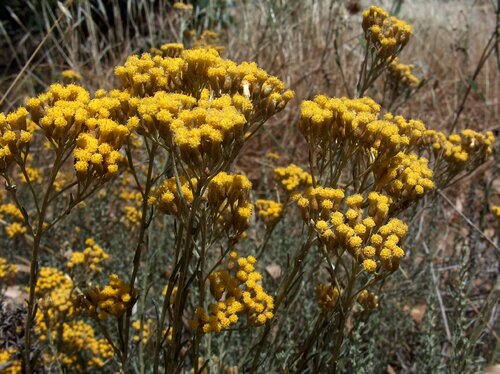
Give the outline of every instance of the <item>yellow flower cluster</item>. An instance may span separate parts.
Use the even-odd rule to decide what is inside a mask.
[[[258,215],[262,218],[266,225],[274,225],[281,218],[283,209],[283,204],[272,200],[266,200],[260,199],[255,201],[255,205],[258,211]]]
[[[7,236],[12,239],[13,238],[17,236],[24,235],[27,231],[26,227],[19,223],[17,221],[6,226],[5,229]]]
[[[286,167],[279,167],[274,169],[275,177],[286,192],[291,193],[295,191],[300,188],[306,187],[312,185],[312,176],[307,172],[295,164],[291,164]]]
[[[96,339],[93,328],[85,322],[73,319],[76,315],[73,303],[73,281],[66,275],[56,268],[42,267],[40,271],[35,290],[36,295],[39,299],[39,310],[35,317],[35,330],[41,341],[61,339],[61,344],[57,346],[58,360],[66,367],[76,370],[83,370],[82,357],[86,356],[90,357],[85,363],[85,367],[102,367],[113,354],[112,348],[105,339]],[[44,360],[48,362],[53,361],[52,353],[45,353]]]
[[[173,4],[173,8],[176,10],[183,11],[192,11],[193,9],[193,8],[192,4],[185,3],[181,2],[176,2]]]
[[[301,107],[301,119],[299,123],[299,130],[311,146],[326,146],[335,142],[347,140],[353,138],[354,141],[362,139],[367,130],[367,126],[376,120],[381,108],[377,103],[370,98],[366,97],[357,99],[341,98],[330,98],[320,95],[315,97],[313,101],[303,101]]]
[[[225,50],[224,46],[220,45],[219,34],[216,32],[209,30],[203,30],[200,36],[192,42],[192,49],[201,48],[207,48],[214,49],[221,54]]]
[[[362,305],[364,309],[368,310],[372,310],[377,309],[379,305],[378,302],[378,296],[373,293],[369,292],[368,290],[364,289],[359,293],[357,301]]]
[[[21,107],[16,110],[6,115],[0,112],[0,172],[4,172],[7,168],[17,153],[27,144],[31,141],[32,135],[35,129],[35,127],[31,120],[27,118],[29,113],[25,107]]]
[[[43,323],[43,327],[39,325],[43,331],[47,331],[47,324],[54,327],[62,317],[71,317],[74,313],[74,308],[71,299],[73,288],[73,282],[68,276],[56,268],[50,267],[41,267],[35,289],[35,294],[41,300],[39,301],[41,311],[37,315]],[[44,320],[46,315],[49,320]]]
[[[21,360],[15,357],[18,356],[16,348],[10,347],[6,349],[0,349],[0,367],[2,367],[2,374],[20,374],[22,371],[22,367]]]
[[[220,224],[227,233],[232,228],[236,235],[240,235],[248,228],[253,211],[253,206],[249,201],[249,195],[252,185],[250,181],[243,175],[220,172],[209,182],[207,193],[208,204],[215,217],[214,221]]]
[[[12,203],[0,204],[0,220],[6,219],[7,217],[15,221],[7,224],[6,223],[5,230],[7,236],[11,239],[19,235],[23,235],[27,232],[27,228],[21,223],[24,219],[22,212],[18,209],[16,205]]]
[[[125,88],[134,96],[142,97],[151,96],[160,91],[181,93],[199,98],[203,88],[208,88],[211,96],[218,97],[228,93],[231,97],[237,93],[242,93],[244,97],[251,99],[253,105],[252,112],[252,119],[267,117],[284,108],[287,102],[293,98],[293,92],[284,89],[284,84],[277,78],[270,75],[254,63],[245,62],[238,64],[230,60],[222,59],[216,50],[208,48],[182,50],[179,57],[169,57],[155,56],[145,53],[140,57],[135,55],[128,58],[125,64],[116,68],[115,73],[119,78]]]
[[[265,292],[261,285],[262,275],[255,270],[256,259],[252,256],[244,257],[238,257],[237,252],[233,251],[230,255],[230,261],[225,269],[213,272],[210,276],[210,290],[217,303],[210,304],[208,313],[200,306],[196,311],[196,318],[191,324],[193,328],[201,328],[204,333],[217,332],[230,328],[238,322],[240,313],[247,315],[249,322],[255,325],[262,325],[273,318],[274,302],[273,298]]]
[[[418,78],[412,74],[412,70],[414,69],[414,65],[402,64],[398,63],[398,58],[394,58],[388,66],[388,74],[390,82],[396,84],[400,84],[407,87],[418,86],[420,82]]]
[[[64,81],[66,82],[77,81],[81,81],[82,78],[80,74],[75,71],[71,69],[69,69],[61,72],[61,75]]]
[[[51,140],[60,145],[73,140],[79,135],[88,117],[86,107],[90,100],[90,95],[88,91],[79,85],[74,84],[70,84],[66,86],[57,83],[50,86],[46,92],[36,97],[28,99],[26,103],[31,116],[31,120],[37,123],[44,132],[46,137]]]
[[[172,306],[174,304],[177,294],[178,289],[177,286],[174,286],[170,295],[170,299],[169,302]],[[162,295],[165,296],[168,294],[169,288],[169,284],[165,285],[162,291]]]
[[[375,186],[382,188],[395,200],[406,201],[412,201],[418,199],[426,193],[434,188],[434,184],[432,180],[433,173],[428,166],[428,160],[413,153],[409,154],[401,152],[387,160],[387,162],[380,162],[373,168],[373,172],[375,179]]]
[[[147,343],[149,338],[154,330],[154,322],[151,318],[143,322],[142,340],[142,344],[146,344]],[[138,343],[140,341],[140,337],[141,321],[137,320],[132,323],[132,327],[134,331],[134,335],[133,338],[134,342]]]
[[[494,138],[490,131],[483,134],[467,129],[458,134],[452,134],[447,138],[443,133],[428,129],[420,120],[407,120],[401,116],[394,116],[388,113],[379,119],[381,107],[370,98],[353,99],[345,98],[329,98],[321,95],[310,101],[303,101],[299,129],[319,159],[332,158],[331,152],[342,152],[338,159],[349,159],[356,153],[356,159],[361,157],[364,161],[359,166],[371,164],[376,186],[381,186],[394,198],[409,201],[420,197],[433,188],[432,172],[428,165],[428,160],[413,153],[431,152],[435,162],[442,156],[446,162],[445,172],[454,175],[466,168],[470,168],[484,161],[485,157],[492,152],[491,148]]]
[[[189,208],[194,198],[193,189],[196,190],[197,183],[196,179],[187,180],[186,178],[182,177],[179,178],[179,182],[181,189],[179,192],[177,188],[176,178],[172,177],[164,181],[155,192],[150,199],[149,203],[156,205],[162,213],[177,216],[183,215],[183,203]]]
[[[94,239],[89,238],[85,241],[86,247],[82,252],[78,251],[73,252],[66,266],[70,269],[80,268],[85,272],[89,271],[99,273],[102,269],[99,265],[104,261],[110,257],[99,245],[95,243]]]
[[[153,48],[151,49],[151,53],[155,55],[159,55],[163,57],[179,57],[181,53],[184,49],[184,45],[181,43],[167,43],[162,45],[158,48]]]
[[[66,186],[70,184],[73,180],[74,176],[74,173],[70,172],[65,172],[59,171],[56,176],[56,178],[53,184],[54,191],[59,192]]]
[[[63,343],[58,354],[58,358],[61,364],[74,370],[82,371],[85,368],[101,368],[105,365],[106,361],[112,357],[114,353],[112,348],[106,339],[96,339],[93,327],[82,321],[73,321],[66,323],[62,323],[61,339]],[[84,367],[80,361],[83,354],[87,354],[89,357]]]
[[[394,17],[390,17],[386,11],[376,6],[372,6],[363,13],[363,17],[362,26],[365,33],[365,38],[369,44],[369,48],[373,48],[378,57],[386,59],[390,56],[396,56],[407,43],[412,33],[412,27],[405,22]]]
[[[109,283],[102,289],[98,286],[85,292],[86,300],[89,302],[84,306],[87,308],[91,315],[96,315],[100,320],[104,320],[110,315],[115,317],[119,317],[129,308],[134,304],[136,291],[132,289],[115,274],[109,276]]]
[[[86,130],[80,134],[77,139],[77,145],[74,151],[75,163],[75,169],[79,178],[102,176],[110,176],[117,173],[118,169],[118,164],[122,159],[122,155],[118,152],[131,132],[136,129],[137,124],[132,120],[126,120],[132,111],[128,93],[114,90],[107,94],[104,90],[96,91],[96,97],[89,102],[87,111],[89,117],[86,121]]]
[[[477,165],[482,162],[488,155],[492,154],[492,150],[491,146],[495,139],[492,132],[488,131],[484,134],[482,134],[470,129],[465,129],[459,134],[451,134],[446,141],[442,142],[443,154],[444,158],[448,161],[448,163],[457,168],[464,168],[467,164],[472,165]]]
[[[136,226],[140,224],[142,219],[142,212],[141,208],[143,200],[141,192],[136,190],[132,190],[133,187],[130,186],[130,174],[125,171],[122,184],[122,189],[120,193],[120,197],[126,204],[122,208],[125,220],[124,221],[126,225]]]
[[[316,289],[316,298],[318,305],[323,313],[326,313],[332,310],[336,305],[340,296],[340,292],[338,288],[330,284],[325,284],[319,283]]]
[[[10,278],[14,277],[17,272],[17,266],[13,264],[9,264],[5,258],[0,257],[0,285],[4,283],[4,281],[9,279]]]
[[[328,220],[330,213],[338,209],[345,195],[344,191],[341,189],[337,189],[319,186],[317,187],[308,187],[304,194],[296,193],[292,195],[292,199],[298,206],[300,208],[303,219],[307,222],[312,217],[318,217],[323,220]]]
[[[394,218],[388,219],[392,202],[389,196],[374,192],[370,192],[366,198],[360,194],[352,195],[344,199],[344,191],[340,189],[333,189],[318,187],[305,193],[307,197],[297,194],[293,199],[301,210],[304,220],[308,223],[312,219],[319,238],[326,248],[336,254],[341,254],[340,250],[346,249],[363,267],[370,274],[380,269],[387,271],[393,271],[398,268],[400,259],[404,256],[404,250],[398,245],[406,232],[408,227],[401,220]],[[347,207],[342,208],[343,201]],[[320,192],[310,193],[319,190]]]
[[[492,206],[491,210],[494,215],[498,218],[500,218],[500,205],[495,205],[497,206]]]

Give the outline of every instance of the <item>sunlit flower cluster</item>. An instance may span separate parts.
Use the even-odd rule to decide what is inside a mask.
[[[74,152],[75,164],[75,169],[80,179],[98,177],[108,177],[118,172],[119,164],[122,160],[122,156],[119,151],[132,130],[135,130],[136,124],[130,120],[122,124],[122,121],[130,110],[128,100],[128,95],[115,90],[106,95],[105,91],[96,93],[96,97],[88,103],[88,113],[89,117],[86,121],[86,131],[79,134]]]
[[[295,164],[291,164],[286,167],[279,167],[274,169],[275,178],[277,179],[281,186],[286,192],[291,193],[298,189],[306,187],[312,185],[312,176],[307,172]]]
[[[16,110],[6,115],[0,112],[0,171],[4,172],[12,161],[16,154],[18,154],[23,147],[31,141],[32,135],[36,128],[32,122],[28,117],[28,112],[25,107],[21,107]]]
[[[345,195],[344,191],[342,189],[338,189],[318,186],[319,187],[309,187],[304,194],[296,193],[292,196],[292,201],[294,201],[300,209],[303,219],[306,221],[313,217],[317,217],[320,219],[327,220],[330,214],[338,209]]]
[[[138,105],[139,130],[152,134],[159,134],[165,145],[173,152],[178,148],[183,161],[196,171],[217,170],[226,159],[233,158],[248,136],[258,127],[261,122],[282,109],[293,96],[292,91],[286,91],[282,82],[270,75],[253,63],[244,62],[240,64],[221,58],[216,50],[204,48],[180,51],[179,57],[152,56],[148,54],[130,57],[123,66],[119,66],[114,70],[125,88],[132,96],[144,97]],[[178,50],[178,47],[170,46],[167,48]]]
[[[82,76],[77,72],[71,69],[69,69],[61,72],[61,76],[62,76],[64,82],[69,82],[78,81],[82,80]]]
[[[61,364],[74,370],[82,371],[86,368],[102,368],[108,359],[112,357],[114,353],[111,346],[106,339],[97,339],[92,326],[80,320],[65,322],[58,326],[56,330],[60,330],[62,345],[58,353],[58,359]],[[82,366],[81,359],[83,357],[88,356],[87,361]],[[51,354],[46,354],[45,360],[51,360]],[[57,336],[53,330],[54,339]]]
[[[15,347],[11,347],[6,349],[0,349],[0,367],[2,367],[2,373],[7,374],[20,374],[22,371],[22,366],[20,358],[16,357],[19,355]]]
[[[370,192],[366,197],[360,194],[351,195],[344,199],[344,191],[340,189],[333,189],[318,187],[307,192],[305,196],[297,194],[294,200],[301,210],[303,218],[308,223],[311,219],[320,240],[332,254],[340,256],[345,248],[367,272],[373,273],[379,270],[384,271],[393,271],[398,268],[400,260],[404,255],[404,251],[399,245],[407,230],[407,225],[398,219],[390,217],[391,197],[375,192]],[[321,193],[314,191],[318,189]]]
[[[101,289],[99,286],[85,291],[86,301],[88,301],[84,305],[91,315],[96,315],[100,320],[104,320],[110,315],[116,317],[120,317],[129,308],[135,303],[136,290],[132,290],[128,285],[115,274],[109,276],[109,283]]]
[[[70,269],[74,270],[76,269],[80,270],[84,272],[94,272],[98,273],[102,271],[101,263],[110,257],[99,245],[95,243],[94,239],[88,238],[85,242],[87,247],[82,251],[76,251],[72,253],[70,258],[68,261],[66,266]]]
[[[409,154],[399,152],[398,154],[388,159],[387,162],[378,162],[373,169],[375,180],[375,185],[383,190],[395,200],[404,201],[412,201],[421,197],[427,192],[434,188],[434,184],[432,180],[433,173],[428,166],[428,160],[413,153]]]
[[[217,302],[209,305],[208,312],[201,307],[196,310],[196,319],[192,321],[192,327],[201,328],[204,333],[217,332],[227,329],[237,323],[241,314],[247,315],[248,321],[255,325],[262,325],[273,318],[274,301],[272,297],[266,293],[261,284],[262,276],[255,268],[256,259],[252,256],[244,257],[238,257],[237,252],[233,251],[230,255],[230,259],[227,268],[213,272],[210,276],[210,291]]]
[[[257,209],[258,214],[267,225],[273,225],[281,218],[283,210],[283,204],[272,200],[266,200],[260,199],[255,201],[255,205]]]
[[[88,117],[88,113],[86,107],[90,100],[90,95],[88,91],[79,85],[74,84],[70,84],[66,86],[57,83],[50,86],[46,92],[36,97],[28,99],[26,103],[32,120],[43,130],[46,137],[60,147],[65,143],[73,141],[80,133]]]
[[[372,6],[363,13],[363,19],[362,26],[365,33],[365,37],[369,44],[368,48],[373,48],[378,56],[382,58],[386,58],[390,56],[396,56],[408,42],[412,32],[412,27],[405,22],[394,17],[390,17],[386,11],[376,6]]]
[[[398,62],[398,58],[394,58],[388,66],[388,71],[389,81],[393,84],[397,85],[401,85],[405,87],[418,86],[420,82],[416,76],[412,74],[412,70],[414,69],[414,65],[402,64]]]
[[[207,198],[210,209],[213,216],[213,221],[218,223],[224,231],[228,232],[232,229],[236,235],[242,234],[250,224],[250,219],[253,212],[253,206],[249,201],[249,195],[252,185],[250,181],[243,175],[220,172],[209,182],[207,192]]]
[[[23,235],[27,232],[27,228],[23,225],[24,218],[22,213],[16,205],[12,203],[6,203],[0,205],[0,220],[6,220],[5,229],[7,236],[11,239],[19,235]]]
[[[42,323],[37,324],[43,331],[57,323],[63,317],[71,317],[74,313],[74,308],[72,302],[73,282],[68,275],[57,269],[52,267],[42,267],[39,272],[39,275],[35,290],[36,295],[40,300],[40,311],[37,315]]]
[[[15,276],[17,272],[17,266],[13,264],[9,264],[5,258],[1,257],[0,258],[0,285],[4,284],[5,281]]]
[[[185,208],[189,208],[194,198],[193,189],[196,189],[196,179],[188,180],[183,177],[179,178],[180,191],[179,189],[178,191],[176,177],[171,177],[173,178],[166,179],[159,187],[155,193],[150,199],[150,203],[155,204],[162,213],[177,216],[181,215],[185,210]]]
[[[142,328],[142,344],[146,344],[151,335],[154,330],[154,321],[151,319],[147,319],[149,320],[143,321]],[[134,335],[133,338],[134,342],[138,343],[141,339],[141,320],[137,320],[132,323],[132,327],[134,331]]]

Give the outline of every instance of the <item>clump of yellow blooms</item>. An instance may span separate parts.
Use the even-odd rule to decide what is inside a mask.
[[[148,341],[154,330],[154,321],[151,319],[147,319],[149,320],[144,321],[143,325],[142,336],[142,344],[146,344]],[[134,331],[134,335],[133,338],[134,342],[138,343],[141,339],[140,336],[141,324],[141,320],[137,320],[132,323],[132,327]]]
[[[57,348],[58,359],[63,366],[76,370],[85,370],[80,360],[83,354],[89,357],[84,366],[100,368],[104,365],[106,360],[113,356],[113,351],[106,339],[96,339],[93,327],[81,320],[76,320],[73,291],[74,287],[72,280],[65,274],[55,268],[43,267],[40,272],[35,291],[39,301],[39,309],[35,317],[35,332],[41,341],[56,341],[60,339],[61,344]],[[47,362],[53,361],[53,352],[44,353],[43,359]]]
[[[220,45],[219,34],[216,32],[209,30],[203,30],[200,36],[192,42],[192,48],[210,48],[214,49],[221,54],[225,50],[224,46]]]
[[[0,349],[0,365],[2,368],[2,373],[7,374],[18,374],[22,372],[22,367],[21,360],[17,358],[18,351],[14,347],[10,347],[6,349]]]
[[[183,11],[192,11],[193,9],[193,8],[192,4],[180,2],[176,2],[173,4],[173,8],[176,10]]]
[[[491,210],[494,215],[498,218],[500,218],[500,205],[494,205],[496,206],[492,206]]]
[[[340,296],[340,292],[338,288],[330,284],[325,284],[319,283],[316,289],[316,298],[318,305],[323,313],[326,313],[332,310],[336,305]]]
[[[5,172],[7,168],[14,158],[31,140],[35,127],[31,120],[27,118],[29,113],[25,107],[21,107],[16,110],[6,115],[0,112],[0,171]]]
[[[61,75],[63,79],[63,81],[68,82],[76,81],[80,81],[82,80],[82,76],[77,72],[71,69],[69,69],[61,72]]]
[[[96,315],[100,320],[104,320],[110,315],[118,318],[129,308],[134,304],[136,295],[136,290],[132,290],[128,285],[115,274],[109,276],[109,284],[102,288],[102,289],[98,286],[92,289],[85,291],[86,300],[85,307],[91,315]]]
[[[155,193],[150,199],[150,203],[155,204],[162,213],[176,216],[180,216],[184,212],[183,205],[184,203],[188,209],[192,202],[194,197],[193,193],[193,189],[196,189],[196,179],[187,180],[186,178],[180,177],[179,183],[181,188],[178,192],[176,178],[172,177],[173,178],[166,179],[159,187]]]
[[[220,172],[208,183],[207,195],[208,205],[211,209],[212,214],[215,222],[219,223],[227,233],[232,229],[236,235],[240,235],[246,230],[250,223],[250,219],[253,212],[253,206],[249,201],[249,195],[252,185],[248,178],[243,175]]]
[[[274,301],[272,297],[266,293],[261,284],[262,276],[255,268],[256,259],[252,256],[244,257],[238,257],[237,251],[232,251],[226,269],[219,270],[210,274],[210,291],[217,302],[210,305],[207,311],[200,307],[196,309],[196,319],[190,324],[194,328],[200,328],[204,333],[219,332],[229,328],[238,322],[241,314],[245,314],[252,325],[262,325],[273,318]]]
[[[259,199],[255,201],[255,205],[257,209],[259,215],[267,225],[273,225],[281,218],[283,210],[283,204],[272,200],[267,200]]]
[[[99,104],[99,111],[95,115],[105,117],[103,118],[90,117],[86,122],[87,131],[81,133],[77,139],[77,145],[74,151],[75,163],[75,169],[79,178],[102,176],[110,176],[118,173],[118,163],[123,160],[119,151],[130,132],[135,126],[130,121],[125,125],[118,122],[114,119],[103,116],[102,111],[103,111],[102,104]],[[92,102],[89,105],[89,113],[92,113]],[[98,98],[93,100],[103,101]]]
[[[381,166],[374,168],[375,185],[385,190],[393,199],[403,201],[409,200],[410,201],[415,200],[434,188],[434,184],[432,180],[433,173],[428,166],[428,160],[413,153],[409,154],[399,152],[398,154],[390,158],[385,163],[381,163]]]
[[[41,317],[44,324],[49,324],[56,323],[62,316],[69,317],[74,314],[74,309],[71,297],[73,290],[73,282],[68,275],[57,269],[52,267],[41,267],[35,290],[36,295],[40,300],[40,307],[42,311],[36,315]],[[43,318],[43,313],[48,317],[48,321]],[[45,329],[42,326],[42,331]]]
[[[155,55],[159,55],[163,57],[179,57],[181,53],[184,49],[184,45],[181,43],[165,43],[160,46],[160,48],[153,48],[151,49],[151,53]]]
[[[82,321],[71,321],[67,323],[62,323],[61,339],[63,343],[63,348],[58,354],[58,359],[61,364],[74,370],[82,371],[84,368],[79,361],[81,355],[86,353],[89,357],[85,367],[96,368],[102,368],[105,364],[107,360],[113,356],[113,349],[106,339],[96,339],[93,327]],[[51,359],[49,354],[46,359]]]
[[[390,56],[396,56],[408,42],[412,32],[412,27],[405,22],[394,17],[390,17],[386,11],[376,6],[372,6],[363,13],[363,17],[362,26],[365,33],[365,37],[368,43],[368,48],[374,49],[377,56],[381,58],[386,58]]]
[[[6,203],[0,205],[0,220],[6,220],[8,221],[13,220],[13,222],[6,223],[5,227],[5,231],[8,237],[12,239],[13,238],[20,235],[24,235],[27,231],[27,229],[22,222],[24,222],[24,218],[22,213],[20,209],[16,205],[12,203]]]
[[[364,309],[368,310],[372,310],[377,309],[379,305],[378,303],[379,297],[373,293],[369,292],[368,290],[364,289],[359,293],[357,301],[362,305]]]
[[[392,60],[388,66],[388,71],[389,81],[393,84],[397,85],[401,85],[405,87],[418,86],[420,82],[416,76],[412,74],[412,70],[416,67],[413,65],[402,64],[398,62],[398,58],[397,57]]]
[[[97,273],[102,272],[101,263],[110,257],[99,245],[95,243],[94,239],[88,238],[85,242],[87,247],[82,251],[76,251],[71,254],[71,256],[66,265],[70,269],[80,269],[86,272],[88,271]]]
[[[286,167],[279,167],[274,169],[274,173],[276,178],[282,187],[286,192],[291,193],[297,190],[297,189],[309,186],[312,184],[312,176],[307,172],[295,164],[291,164]]]
[[[487,156],[492,154],[492,150],[491,146],[495,139],[492,132],[488,131],[484,134],[482,134],[470,129],[466,129],[457,134],[452,134],[446,139],[438,133],[437,140],[433,145],[434,149],[438,152],[442,149],[442,154],[449,168],[456,172],[469,167],[473,167],[483,162]]]
[[[0,257],[0,285],[4,284],[5,281],[15,276],[17,272],[17,266],[13,264],[9,264],[5,258]]]
[[[138,116],[130,118],[139,126],[138,131],[160,137],[165,146],[172,152],[177,153],[186,164],[198,174],[220,168],[221,162],[234,158],[249,134],[256,130],[264,120],[281,110],[293,96],[293,92],[285,89],[283,83],[252,63],[244,62],[240,64],[221,58],[216,50],[208,48],[184,49],[176,57],[153,56],[146,53],[141,56],[131,56],[123,66],[118,66],[115,71],[126,91],[135,98],[141,98],[137,103]],[[168,50],[180,50],[180,46],[168,46]],[[177,55],[173,52],[169,55]]]
[[[302,214],[303,219],[307,221],[311,217],[318,217],[327,220],[331,212],[338,209],[345,195],[344,191],[342,189],[338,189],[318,186],[319,187],[308,187],[304,194],[296,193],[292,196],[292,201],[294,201],[300,209]]]
[[[46,92],[36,97],[28,99],[26,103],[32,121],[38,124],[44,132],[45,136],[59,146],[61,146],[68,141],[73,141],[80,133],[88,117],[88,113],[86,107],[90,100],[90,95],[88,91],[79,85],[74,84],[70,84],[66,86],[57,83],[50,86]]]
[[[341,160],[341,166],[348,161],[371,165],[374,178],[375,185],[381,187],[394,198],[402,198],[407,201],[421,197],[434,187],[432,167],[442,158],[444,162],[437,174],[437,184],[446,184],[447,178],[457,175],[461,171],[479,164],[492,152],[491,148],[494,138],[490,131],[483,134],[467,129],[458,134],[452,134],[448,138],[442,133],[427,129],[420,120],[407,120],[401,116],[395,116],[389,113],[380,118],[380,106],[369,98],[352,99],[344,98],[330,98],[320,95],[313,100],[302,102],[299,129],[318,159],[333,162],[332,151],[334,156]],[[424,151],[433,156],[433,165],[429,168],[429,159],[420,156]],[[328,172],[320,163],[318,172],[321,176]]]
[[[24,234],[27,232],[27,228],[21,224],[17,222],[15,222],[6,226],[5,229],[6,233],[9,238],[13,238]]]
[[[407,225],[397,218],[390,218],[390,212],[392,201],[390,197],[373,191],[366,197],[360,194],[352,195],[344,199],[344,191],[340,189],[317,187],[307,191],[305,196],[298,194],[293,199],[300,208],[303,218],[308,224],[311,219],[320,240],[330,252],[340,256],[345,248],[367,273],[373,273],[379,270],[392,272],[398,268],[400,260],[404,255],[404,251],[399,245],[407,230]]]

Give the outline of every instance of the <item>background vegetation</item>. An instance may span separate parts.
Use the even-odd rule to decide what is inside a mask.
[[[23,104],[26,98],[39,94],[55,81],[64,81],[63,71],[70,69],[82,76],[81,84],[91,92],[99,88],[110,89],[117,86],[113,67],[123,64],[129,55],[145,52],[166,43],[179,42],[189,46],[199,43],[205,29],[218,33],[207,43],[224,47],[223,57],[238,61],[254,61],[295,91],[295,97],[280,114],[272,117],[258,135],[245,145],[237,160],[237,171],[247,175],[253,184],[252,199],[281,199],[272,170],[292,162],[305,167],[308,163],[308,148],[298,129],[301,102],[322,93],[331,97],[352,96],[364,55],[361,10],[372,4],[365,1],[271,1],[209,0],[192,2],[192,11],[175,10],[170,1],[115,1],[84,0],[69,2],[41,1],[14,1],[0,8],[0,93],[0,109],[6,113]],[[380,286],[379,308],[369,314],[355,308],[354,317],[346,322],[346,335],[339,366],[342,372],[371,373],[479,372],[499,363],[498,324],[500,220],[491,207],[500,204],[500,147],[496,141],[492,158],[445,189],[438,189],[425,197],[419,206],[403,215],[410,228],[404,243],[406,255],[397,271]],[[397,114],[422,120],[428,127],[448,133],[468,128],[478,131],[493,131],[497,138],[500,128],[500,1],[479,1],[398,0],[373,2],[413,25],[413,36],[398,60],[415,65],[414,72],[421,83],[392,102],[385,93],[385,78],[377,82],[365,93]],[[61,268],[74,251],[82,251],[85,239],[92,237],[109,255],[104,268],[125,275],[133,259],[138,227],[128,206],[137,209],[141,203],[122,193],[128,185],[121,178],[113,180],[69,214],[42,244],[41,264]],[[292,254],[303,228],[299,220],[289,217],[279,222],[269,238],[262,238],[264,223],[255,218],[240,252],[248,254],[262,251],[259,261],[267,290],[277,289],[285,271],[292,266]],[[3,228],[0,237],[0,255],[18,266],[18,276],[7,281],[1,306],[0,346],[23,344],[12,330],[23,317],[23,300],[26,296],[32,243],[26,234],[11,238]],[[287,344],[298,339],[302,329],[312,329],[317,308],[314,295],[316,280],[312,271],[297,281],[286,310],[298,317],[285,327],[286,334],[269,353],[268,371],[284,371],[292,350]],[[176,241],[166,219],[162,230],[151,233],[142,266],[146,270],[137,281],[141,289],[150,291],[154,301],[143,312],[144,317],[157,315],[161,292],[171,269],[163,265],[169,262],[167,247]],[[228,343],[226,335],[212,335],[210,364],[200,366],[211,372],[244,371],[249,358],[241,355],[259,342],[260,335],[249,333]],[[305,268],[315,269],[317,257],[309,257]],[[34,166],[43,177],[43,160],[35,160]],[[146,371],[138,358],[131,370]],[[119,367],[113,362],[103,368],[111,372]],[[5,227],[12,223],[4,217],[0,223]]]

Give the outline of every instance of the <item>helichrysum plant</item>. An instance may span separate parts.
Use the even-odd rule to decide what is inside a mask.
[[[5,234],[12,239],[28,237],[31,249],[23,339],[18,352],[8,345],[0,345],[0,364],[7,363],[9,372],[34,372],[43,365],[67,372],[107,371],[169,373],[229,370],[239,365],[246,372],[298,371],[342,371],[347,327],[361,310],[365,315],[378,308],[381,286],[405,261],[405,241],[409,223],[403,213],[483,163],[490,154],[494,135],[467,130],[450,135],[430,129],[421,121],[394,114],[365,94],[383,73],[390,92],[389,110],[404,93],[420,84],[410,65],[399,64],[397,57],[411,38],[412,26],[374,6],[363,12],[365,51],[355,97],[329,97],[323,94],[302,102],[297,127],[308,148],[307,166],[292,164],[273,170],[278,191],[269,191],[268,197],[255,199],[252,181],[234,165],[242,150],[269,119],[285,108],[294,95],[281,80],[251,62],[235,62],[221,57],[216,33],[204,31],[189,49],[178,43],[168,43],[141,55],[132,55],[113,71],[120,83],[115,89],[90,92],[75,81],[82,81],[80,74],[67,70],[61,75],[66,84],[54,83],[44,93],[26,100],[26,105],[0,116],[0,172],[7,188],[1,194],[0,218],[6,222]],[[122,204],[120,221],[134,242],[121,242],[121,248],[112,252],[91,235],[81,236],[58,268],[41,253],[69,214],[82,214],[91,198],[105,199],[108,194]],[[296,249],[283,248],[290,260],[279,282],[271,282],[264,272],[264,250],[281,223],[300,226]],[[286,329],[295,322],[294,295],[311,299],[315,306],[306,310],[311,323],[290,341]],[[0,257],[0,288],[16,278],[16,266]],[[247,352],[227,359],[221,352],[235,340],[248,341]],[[264,229],[262,245],[252,254],[249,233]],[[176,2],[174,10],[191,13],[192,6]],[[300,290],[302,279],[310,280],[306,294]],[[94,222],[84,223],[92,235]]]

